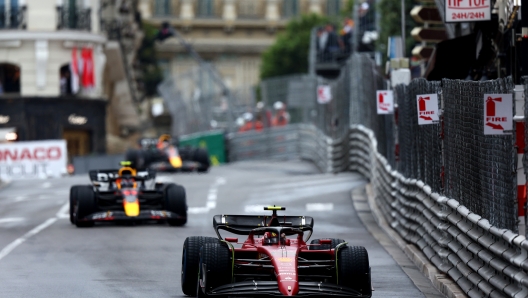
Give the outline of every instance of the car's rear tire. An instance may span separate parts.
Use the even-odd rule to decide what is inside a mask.
[[[339,249],[337,255],[337,266],[336,270],[337,276],[337,284],[340,285],[349,287],[359,292],[364,296],[370,297],[372,294],[370,270],[367,250],[361,246],[346,246]]]
[[[310,242],[311,245],[309,246],[309,250],[327,250],[335,248],[338,244],[343,243],[346,241],[342,239],[330,238],[322,238],[325,240],[329,239],[331,240],[331,244],[327,244],[313,245],[314,244],[319,244],[319,241],[323,239],[315,239]]]
[[[172,218],[167,220],[168,224],[172,226],[181,226],[187,223],[187,214],[186,193],[184,188],[180,185],[172,184],[168,184],[165,189],[165,204],[166,210],[176,214],[180,217],[178,218]]]
[[[78,188],[83,186],[81,185],[75,185],[70,188],[69,205],[69,215],[71,224],[75,224],[75,217],[74,219],[76,199],[78,195]]]
[[[90,227],[94,225],[94,221],[79,221],[87,216],[96,212],[97,210],[95,199],[95,194],[91,186],[79,186],[77,189],[77,194],[75,208],[75,214],[74,219],[76,227]]]
[[[219,239],[211,237],[196,236],[186,237],[183,247],[182,258],[181,285],[183,294],[194,297],[197,295],[197,290],[198,272],[200,257],[200,250],[202,246],[206,243],[220,243]]]
[[[208,292],[220,286],[231,283],[232,279],[233,267],[232,269],[231,253],[226,243],[207,243],[202,246],[200,251],[199,274],[199,279],[197,283],[197,297],[209,297]],[[204,285],[204,289],[200,288],[200,279],[204,280],[204,276],[206,276]],[[206,267],[206,272],[203,272],[202,268],[204,263]]]
[[[197,162],[201,165],[197,168],[197,172],[199,172],[204,173],[208,171],[210,166],[210,161],[208,151],[204,148],[196,148],[194,151],[193,157],[193,161]]]

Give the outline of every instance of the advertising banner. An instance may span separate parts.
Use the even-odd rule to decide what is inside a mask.
[[[66,140],[45,140],[43,141],[16,142],[10,143],[4,143],[0,144],[0,179],[5,180],[11,180],[33,178],[59,177],[66,172],[67,158]]]

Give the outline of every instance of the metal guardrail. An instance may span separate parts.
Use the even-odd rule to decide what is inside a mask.
[[[267,159],[282,159],[286,160],[301,159],[312,161],[322,172],[332,173],[345,171],[347,167],[348,143],[345,137],[335,140],[328,137],[321,131],[313,125],[309,124],[294,124],[286,126],[268,129],[261,131],[253,131],[230,134],[228,137],[228,143],[229,161],[237,161]]]
[[[415,179],[408,179],[391,167],[385,157],[376,151],[377,141],[373,131],[361,125],[352,125],[350,133],[350,170],[359,172],[370,179],[374,186],[375,200],[386,219],[401,237],[419,247],[427,257],[438,269],[447,274],[471,297],[528,297],[528,276],[525,271],[528,270],[528,239],[507,229],[500,229],[490,224],[488,220],[474,213],[454,199],[450,199],[432,191],[430,187]]]

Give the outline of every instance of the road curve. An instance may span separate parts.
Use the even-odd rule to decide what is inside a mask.
[[[196,235],[214,236],[212,225],[212,215],[219,214],[263,213],[261,206],[271,204],[287,206],[286,214],[314,216],[315,221],[314,238],[330,237],[344,239],[354,245],[361,245],[367,248],[372,269],[373,297],[425,297],[385,250],[369,233],[359,219],[350,198],[352,188],[364,186],[365,182],[359,175],[348,173],[336,175],[318,173],[311,164],[298,162],[243,162],[213,168],[207,175],[190,174],[162,175],[158,179],[165,182],[177,182],[186,187],[189,210],[189,221],[185,227],[170,227],[166,225],[97,225],[93,228],[77,228],[70,224],[66,214],[70,186],[89,182],[87,175],[47,180],[33,180],[15,181],[0,191],[0,285],[0,296],[5,297],[184,297],[180,287],[181,253],[183,242],[187,236]]]

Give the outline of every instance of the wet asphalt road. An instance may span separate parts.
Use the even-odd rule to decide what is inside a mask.
[[[70,224],[67,215],[67,204],[70,186],[75,184],[90,183],[87,175],[45,180],[33,180],[15,181],[0,190],[0,297],[183,297],[180,286],[181,254],[183,242],[187,236],[197,235],[214,236],[211,217],[216,214],[265,214],[261,206],[272,204],[287,206],[287,215],[305,215],[314,217],[315,223],[313,239],[326,237],[343,238],[353,245],[361,245],[367,248],[372,269],[373,297],[425,297],[384,249],[369,233],[358,218],[350,197],[350,192],[353,188],[362,187],[367,183],[358,175],[351,173],[335,175],[318,173],[311,164],[298,162],[251,162],[215,167],[206,175],[190,174],[161,175],[158,180],[182,184],[186,189],[189,208],[189,220],[185,227],[172,227],[156,224],[130,225],[97,225],[92,228],[79,229]]]

